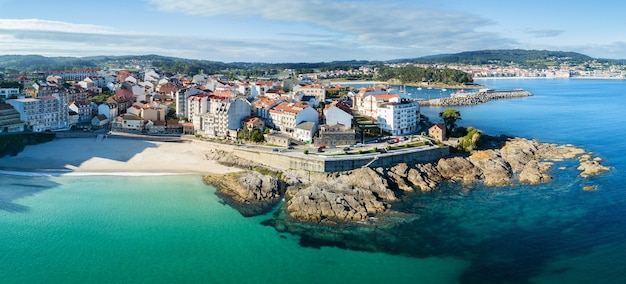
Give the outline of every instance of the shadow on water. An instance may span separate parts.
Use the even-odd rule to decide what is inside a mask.
[[[32,196],[59,185],[50,178],[69,172],[68,166],[78,167],[83,163],[93,158],[99,158],[122,162],[130,160],[137,154],[142,152],[148,148],[155,148],[155,144],[148,141],[125,139],[107,139],[101,142],[95,139],[81,138],[77,139],[70,138],[52,141],[47,143],[58,143],[48,150],[46,143],[35,145],[27,145],[24,150],[13,155],[0,158],[0,211],[20,213],[27,212],[30,208],[15,202],[26,197]],[[59,152],[58,144],[68,140],[68,147]]]
[[[28,196],[33,196],[45,190],[58,186],[58,183],[51,181],[48,177],[40,176],[28,176],[6,175],[0,174],[0,210],[2,211],[18,213],[24,213],[28,211],[28,207],[14,202],[15,201]]]
[[[609,204],[598,194],[582,192],[581,187],[584,181],[578,180],[565,189],[551,189],[546,186],[523,186],[489,189],[479,187],[475,190],[464,192],[459,190],[459,185],[449,185],[437,192],[413,194],[405,204],[398,204],[395,208],[416,217],[404,222],[394,221],[393,227],[377,226],[365,229],[357,226],[327,227],[287,222],[277,213],[273,222],[263,222],[282,232],[288,232],[300,236],[300,246],[318,248],[327,246],[345,249],[380,252],[419,258],[436,257],[452,257],[467,260],[471,263],[458,280],[462,283],[530,283],[533,278],[545,272],[549,263],[557,258],[589,254],[595,246],[622,241],[625,232],[615,232],[616,228],[626,232],[626,221],[620,218],[626,211],[623,200]],[[565,273],[568,269],[563,269],[552,273]]]

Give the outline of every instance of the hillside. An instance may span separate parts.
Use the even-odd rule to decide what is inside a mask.
[[[597,59],[579,53],[558,51],[509,49],[510,50],[491,50],[471,51],[452,54],[433,55],[416,58],[391,60],[383,62],[379,61],[355,60],[307,63],[303,62],[285,63],[236,62],[228,63],[216,61],[179,58],[154,55],[130,56],[100,56],[77,58],[79,57],[46,57],[38,55],[0,55],[0,72],[20,72],[54,70],[61,70],[77,68],[135,68],[139,66],[153,66],[168,74],[181,73],[194,74],[202,71],[206,73],[236,73],[240,75],[258,76],[269,75],[285,69],[291,69],[298,73],[307,73],[316,71],[339,70],[347,70],[366,65],[379,67],[386,63],[455,64],[495,64],[505,66],[513,64],[525,68],[542,68],[564,64],[577,65],[594,60],[605,63],[614,64],[624,64],[626,60],[619,60]]]
[[[423,57],[415,59],[408,59],[399,62],[408,62],[428,64],[463,64],[472,65],[493,64],[507,66],[513,64],[519,65],[520,67],[535,68],[544,68],[548,66],[556,66],[563,64],[577,65],[594,60],[594,58],[575,52],[552,51],[544,50],[532,50],[510,49],[508,50],[491,50],[471,51],[444,55]]]

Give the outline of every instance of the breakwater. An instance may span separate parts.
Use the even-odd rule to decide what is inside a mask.
[[[519,90],[500,91],[488,90],[484,90],[474,93],[453,95],[452,97],[427,100],[417,100],[421,106],[458,106],[475,105],[487,102],[492,100],[525,97],[532,96],[532,93],[524,90]]]

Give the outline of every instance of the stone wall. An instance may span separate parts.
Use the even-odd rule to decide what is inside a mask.
[[[244,148],[235,148],[232,155],[281,170],[303,170],[317,172],[335,172],[352,170],[365,166],[374,167],[390,167],[400,163],[409,163],[428,162],[435,161],[449,154],[449,148],[432,146],[433,147],[421,147],[405,149],[386,153],[378,153],[354,155],[343,155],[331,156],[312,154],[294,153],[296,152],[284,153],[270,152],[263,150]]]

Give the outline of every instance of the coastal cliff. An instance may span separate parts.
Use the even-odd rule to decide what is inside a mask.
[[[572,145],[561,145],[542,143],[538,141],[519,138],[513,138],[507,140],[501,148],[474,151],[471,155],[442,158],[436,162],[412,164],[401,163],[389,168],[378,168],[374,169],[366,167],[344,172],[307,174],[284,172],[281,176],[286,187],[285,196],[287,201],[282,208],[286,221],[333,225],[349,223],[365,224],[381,216],[398,213],[393,211],[393,205],[401,200],[403,195],[416,190],[431,191],[444,182],[459,182],[465,184],[482,183],[488,186],[499,186],[519,184],[535,184],[549,182],[554,178],[550,175],[554,163],[569,159],[579,159],[580,176],[585,177],[609,171],[608,167],[601,165],[601,159],[593,157],[593,153],[589,153]],[[223,177],[209,177],[206,181],[217,186],[220,196],[227,196],[227,202],[248,216],[258,212],[267,212],[282,196],[279,181],[275,178],[269,180],[258,172],[248,171],[241,174]],[[216,158],[231,165],[236,165],[248,169],[258,167],[254,162],[231,158],[227,153],[215,153]]]

